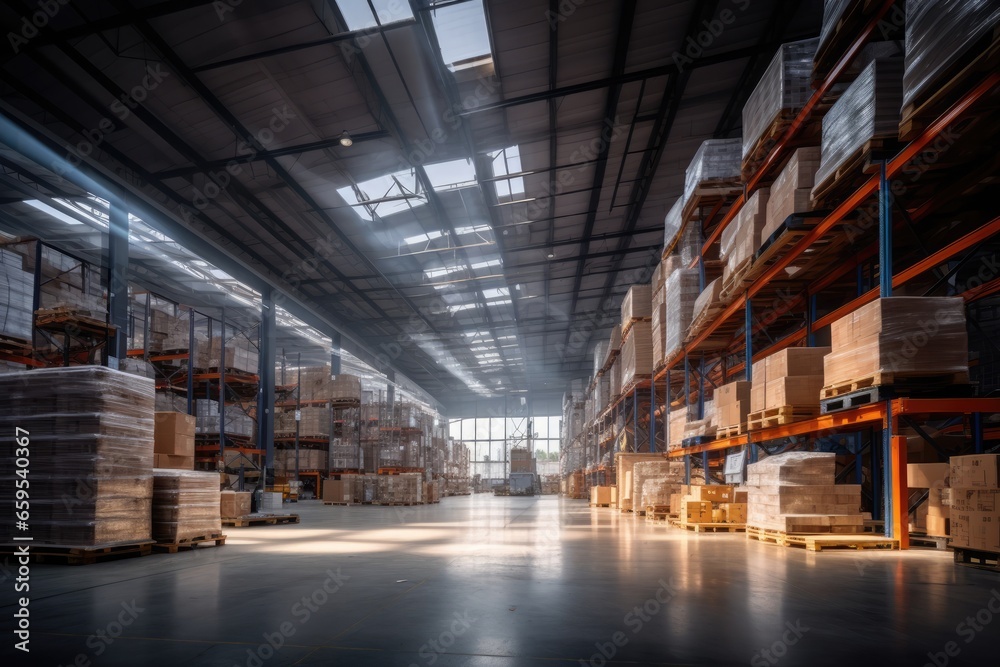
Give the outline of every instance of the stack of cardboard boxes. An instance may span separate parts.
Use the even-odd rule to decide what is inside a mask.
[[[830,347],[796,347],[785,349],[754,363],[752,369],[752,381],[748,421],[751,429],[782,424],[816,415],[819,411],[820,391],[824,382],[824,356],[830,352]]]
[[[947,537],[949,533],[950,503],[950,490],[949,485],[950,467],[949,463],[912,463],[907,465],[907,482],[911,497],[915,490],[922,494],[925,489],[928,494],[927,501],[918,506],[910,526],[910,531],[936,537]]]
[[[996,553],[1000,553],[1000,454],[981,454],[975,455],[952,457],[950,461],[951,507],[951,534],[953,547]]]
[[[756,528],[791,533],[858,533],[863,531],[864,518],[861,512],[861,485],[835,484],[836,462],[834,453],[793,451],[769,457],[746,467],[749,493],[748,525]]]
[[[162,542],[175,543],[202,537],[221,535],[221,497],[218,473],[213,472],[155,469],[153,481],[152,526],[154,539]]]
[[[831,352],[824,359],[824,397],[836,395],[838,391],[848,391],[853,381],[871,379],[871,384],[892,384],[908,377],[926,378],[937,377],[947,383],[961,384],[968,382],[968,346],[964,300],[959,297],[889,297],[876,300],[833,322],[831,326]]]
[[[803,147],[794,151],[784,168],[771,186],[766,206],[766,221],[760,233],[761,243],[765,242],[781,227],[788,217],[794,214],[812,211],[811,192],[814,182],[814,177],[819,165],[820,155],[820,147]]]
[[[714,393],[715,421],[717,432],[717,437],[728,437],[746,432],[746,422],[751,403],[751,382],[738,381],[729,383],[715,389]]]
[[[220,495],[220,512],[223,519],[239,518],[251,514],[251,492],[239,492],[228,490],[223,490]]]
[[[154,423],[154,467],[161,469],[194,470],[196,417],[178,412],[156,412]]]
[[[728,485],[692,485],[681,487],[679,491],[671,497],[671,508],[679,507],[679,519],[682,524],[746,524],[747,492]]]
[[[633,469],[636,463],[646,461],[665,461],[665,455],[661,453],[649,453],[617,452],[615,456],[616,484],[618,492],[618,501],[619,509],[626,512],[634,510],[633,503],[634,480],[633,475]]]
[[[592,486],[591,491],[590,505],[596,507],[611,507],[612,505],[614,492],[617,492],[617,487],[607,486]]]
[[[651,507],[659,508],[669,506],[670,496],[678,490],[685,480],[685,464],[681,461],[659,460],[637,462],[633,465],[632,478],[633,482],[632,501],[634,511],[639,514],[646,514]]]

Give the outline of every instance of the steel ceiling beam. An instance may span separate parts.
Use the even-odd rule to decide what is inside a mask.
[[[589,253],[590,239],[597,216],[611,142],[610,136],[602,144],[598,156],[599,162],[595,169],[592,188],[582,235],[583,239],[582,250],[578,259],[573,291],[580,290],[586,259]],[[622,4],[618,17],[618,23],[612,65],[612,78],[620,78],[624,72],[636,8],[636,0],[627,0]],[[616,113],[623,84],[617,83],[609,88],[604,109],[599,121],[599,127],[603,130],[613,124]],[[565,349],[573,332],[572,327],[567,328],[562,348]],[[569,313],[575,312],[576,302],[575,295]]]

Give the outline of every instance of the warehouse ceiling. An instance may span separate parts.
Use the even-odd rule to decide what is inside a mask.
[[[0,110],[69,145],[82,160],[97,164],[201,236],[332,322],[373,356],[397,368],[447,406],[473,397],[528,392],[536,396],[562,392],[566,380],[589,374],[593,344],[610,330],[629,284],[647,281],[663,243],[662,218],[682,189],[684,169],[702,139],[739,134],[743,103],[780,43],[818,35],[822,2],[724,0],[703,2],[648,0],[279,0],[69,1],[49,18],[35,2],[14,0],[0,10],[10,46],[0,72]],[[32,180],[31,167],[0,155],[5,180]],[[5,190],[3,207],[16,206],[24,195]],[[67,196],[48,180],[45,195]]]

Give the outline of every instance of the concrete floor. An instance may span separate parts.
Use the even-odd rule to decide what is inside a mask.
[[[367,506],[331,507],[312,501],[290,506],[303,517],[300,525],[229,529],[227,546],[78,567],[33,565],[31,584],[32,665],[305,665],[500,666],[725,664],[734,665],[931,664],[930,652],[939,665],[996,665],[1000,642],[1000,614],[988,610],[1000,611],[1000,575],[954,565],[948,552],[809,552],[746,541],[742,534],[697,535],[571,500],[482,496],[446,498],[439,505],[405,508]],[[7,620],[15,607],[7,580],[0,613]],[[11,656],[9,632],[1,653]],[[266,637],[282,647],[273,651]]]

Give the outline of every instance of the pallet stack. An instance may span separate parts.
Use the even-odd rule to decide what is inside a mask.
[[[918,506],[910,526],[911,535],[923,536],[944,539],[949,536],[950,507],[950,495],[951,491],[949,487],[950,463],[912,463],[907,465],[907,484],[911,503],[914,496],[927,494],[927,499]]]
[[[876,386],[890,385],[899,390],[910,389],[919,391],[969,383],[968,347],[964,300],[959,297],[890,297],[876,300],[835,321],[831,326],[831,351],[824,359],[824,381],[822,399],[829,399]]]
[[[0,527],[8,537],[16,535],[14,510],[17,473],[16,438],[23,437],[30,452],[31,503],[30,532],[34,545],[46,544],[70,547],[92,547],[150,542],[154,435],[154,381],[100,366],[76,366],[0,374],[0,426],[7,442],[0,452],[0,503],[10,509],[0,517]]]
[[[737,381],[715,388],[714,397],[716,436],[720,438],[732,437],[747,432],[747,418],[750,411],[752,382]]]
[[[220,425],[219,405],[217,401],[209,399],[195,399],[196,433],[212,436],[216,436],[223,432],[227,435],[233,436],[252,437],[254,432],[254,421],[237,406],[227,404],[225,412],[225,425]]]
[[[681,487],[671,500],[672,507],[677,507],[677,524],[689,530],[702,531],[712,531],[717,530],[734,531],[743,529],[746,523],[747,513],[747,492],[728,485],[690,485]]]
[[[980,454],[975,455],[952,457],[950,461],[951,506],[951,536],[957,562],[971,562],[989,560],[996,562],[1000,557],[1000,454]]]
[[[795,228],[795,224],[787,224],[790,216],[808,213],[813,210],[811,195],[816,172],[820,163],[820,147],[802,147],[793,152],[787,163],[770,187],[767,199],[764,225],[760,232],[760,245],[765,244],[782,230]]]
[[[182,470],[154,469],[153,475],[152,532],[157,542],[174,545],[221,536],[221,497],[218,473]]]
[[[836,462],[834,453],[810,452],[788,452],[764,459],[747,467],[748,506],[747,525],[762,531],[774,531],[785,534],[806,533],[862,533],[864,528],[864,517],[861,512],[861,485],[835,484]]]
[[[402,473],[390,475],[376,475],[376,493],[377,503],[383,505],[414,505],[423,503],[423,473]]]
[[[227,370],[255,374],[259,371],[259,355],[257,350],[244,336],[237,336],[225,341],[223,337],[216,336],[203,340],[196,340],[196,347],[193,358],[195,369],[216,369],[223,368]]]
[[[633,467],[632,476],[633,486],[632,497],[633,511],[638,514],[666,514],[670,512],[670,496],[678,491],[685,481],[685,464],[681,461],[651,460],[636,462]]]
[[[20,254],[6,250],[0,249],[0,312],[0,337],[22,343],[29,344],[33,337],[32,316],[34,285],[34,274],[23,269],[22,258]]]
[[[609,508],[615,506],[617,498],[617,487],[611,486],[592,486],[590,490],[590,507],[602,507]]]
[[[752,367],[752,383],[750,395],[750,412],[747,418],[749,429],[757,429],[786,424],[819,415],[820,390],[824,382],[824,357],[831,351],[831,347],[795,347],[782,350],[754,363]]]
[[[761,243],[761,235],[766,219],[766,210],[770,192],[769,188],[759,188],[749,198],[741,208],[734,221],[724,229],[720,239],[720,258],[725,262],[721,287],[723,297],[730,300],[742,291],[744,279],[750,271],[753,264],[755,254]]]
[[[637,462],[656,461],[661,462],[665,460],[665,454],[659,453],[615,452],[615,459],[616,483],[619,509],[623,512],[632,512],[636,509],[633,505],[634,475],[634,467]]]
[[[695,302],[700,294],[699,285],[699,271],[695,269],[680,269],[673,272],[667,279],[665,285],[665,295],[666,325],[664,329],[664,358],[669,360],[680,353],[689,330],[692,320]]]

